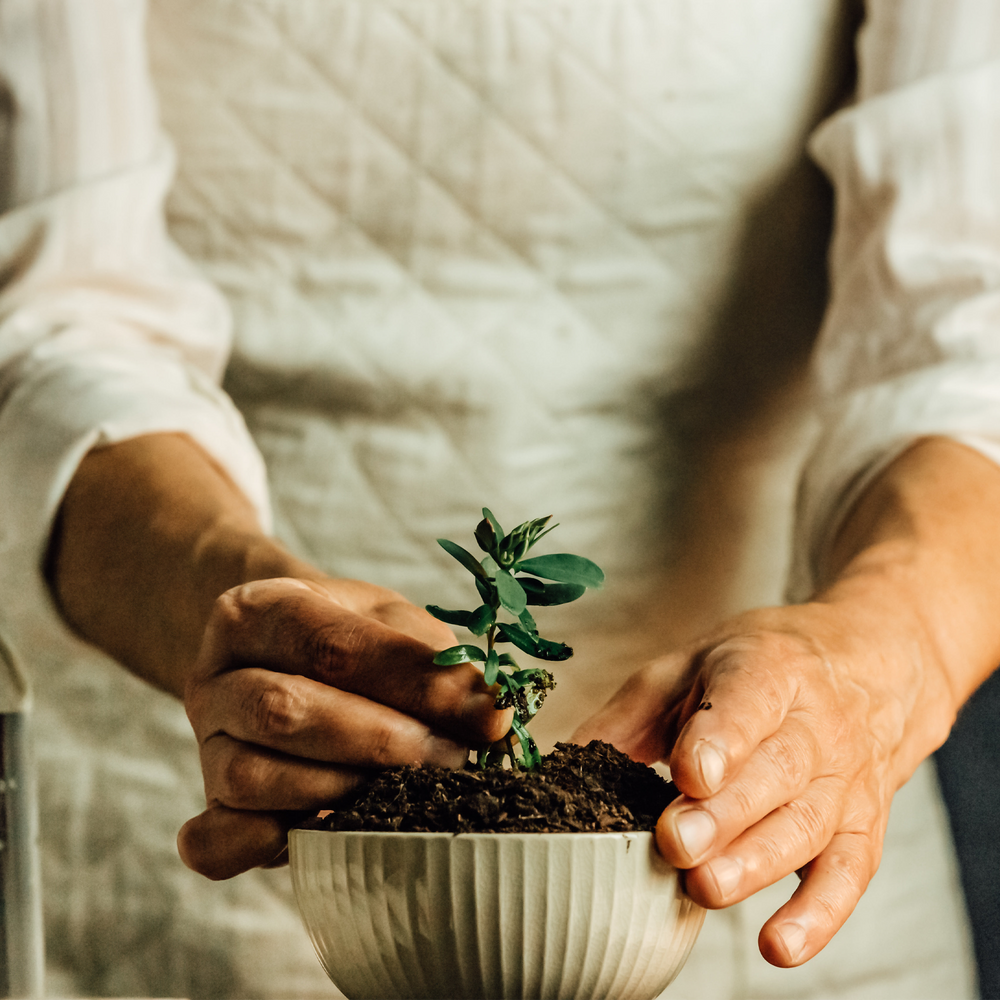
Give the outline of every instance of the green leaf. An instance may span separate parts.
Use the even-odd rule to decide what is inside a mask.
[[[536,638],[517,626],[510,625],[506,623],[498,623],[498,631],[501,638],[512,643],[525,652],[534,655],[534,651],[536,647]]]
[[[519,546],[510,548],[510,554],[516,561],[524,557],[530,548],[552,528],[545,531],[542,530],[551,519],[551,514],[524,523],[514,530],[508,538],[517,540]]]
[[[516,626],[505,623],[498,623],[498,630],[501,636],[528,654],[545,660],[564,660],[570,658],[573,654],[572,648],[560,643],[550,641],[531,634]]]
[[[500,601],[505,609],[514,615],[520,615],[526,608],[526,597],[522,587],[509,572],[502,570],[497,573],[495,582]]]
[[[597,565],[590,560],[583,557],[566,553],[537,556],[522,560],[516,568],[520,571],[529,573],[545,579],[597,589],[604,584],[604,574]]]
[[[531,544],[534,545],[549,533],[559,526],[557,522],[557,524],[550,526],[533,537]],[[541,525],[544,525],[551,517],[551,515],[543,519],[538,519],[541,521]]]
[[[495,533],[497,539],[502,539],[505,533],[497,520],[490,510],[484,507],[482,510],[483,515],[490,523]]]
[[[447,610],[434,605],[427,605],[426,610],[437,619],[452,625],[463,627],[468,627],[471,616],[471,612],[460,610]]]
[[[505,674],[505,688],[512,693],[516,694],[523,686],[521,682],[517,680],[513,674]]]
[[[573,649],[565,644],[544,639],[539,637],[534,655],[539,658],[551,661],[560,661],[568,659],[573,656]]]
[[[495,611],[487,604],[482,605],[468,616],[468,620],[465,625],[474,635],[481,636],[495,623],[496,618]]]
[[[539,667],[530,667],[525,669],[516,671],[510,676],[518,685],[522,686],[533,684],[545,689],[552,689],[556,685],[552,674],[546,669]]]
[[[499,657],[495,649],[489,651],[485,664],[485,670],[484,674],[486,685],[491,686],[497,682],[497,676],[499,672]]]
[[[478,544],[482,550],[488,553],[492,553],[496,545],[497,537],[493,528],[489,520],[485,518],[477,525],[474,533]]]
[[[526,608],[518,615],[520,624],[524,629],[526,631],[533,634],[537,634],[538,631],[536,623],[530,612]]]
[[[542,537],[558,525],[554,525],[543,532],[542,530],[551,519],[552,515],[546,515],[546,516],[534,519],[527,523],[527,534],[529,541],[529,545],[533,545]]]
[[[516,577],[525,591],[528,606],[552,606],[566,604],[576,600],[584,594],[587,588],[583,584],[560,583],[543,584],[540,580],[530,577]]]
[[[488,658],[485,651],[474,645],[463,644],[447,648],[436,655],[433,660],[434,665],[449,666],[469,662],[483,662]]]
[[[485,578],[486,573],[478,560],[469,552],[461,546],[447,539],[438,539],[438,544],[443,548],[466,568],[478,578]]]
[[[497,553],[501,564],[505,567],[512,566],[525,556],[531,547],[540,536],[539,532],[550,519],[551,515],[541,518],[537,518],[521,524],[500,541]]]
[[[528,632],[519,626],[500,622],[498,626],[498,637],[511,642],[519,649],[533,656],[537,655],[539,639],[537,635]]]
[[[477,577],[475,581],[478,590],[485,604],[492,608],[495,611],[499,606],[499,597],[496,591],[495,584],[490,580]]]
[[[506,653],[501,653],[499,656],[499,664],[502,666],[509,666],[518,667],[517,663],[511,655]]]

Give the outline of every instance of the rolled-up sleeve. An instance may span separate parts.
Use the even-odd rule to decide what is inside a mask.
[[[4,213],[0,220],[0,710],[13,710],[30,692],[30,662],[35,650],[61,645],[70,656],[74,642],[54,606],[43,577],[43,562],[54,515],[81,459],[90,449],[150,432],[184,432],[198,442],[255,504],[265,530],[270,524],[264,466],[238,412],[218,385],[230,345],[230,315],[220,294],[197,274],[166,234],[163,204],[173,176],[173,149],[157,124],[156,101],[146,65],[144,6],[136,0],[1,0],[0,5],[0,81],[3,113]]]
[[[942,435],[964,442],[1000,463],[1000,7],[992,0],[871,0],[859,41],[858,101],[826,121],[812,138],[811,151],[834,185],[837,205],[831,259],[831,301],[813,361],[822,430],[800,486],[791,597],[801,600],[825,573],[824,563],[840,523],[867,484],[921,436]]]

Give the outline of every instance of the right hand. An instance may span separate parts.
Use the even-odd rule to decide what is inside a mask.
[[[469,664],[441,668],[432,664],[434,653],[455,643],[451,629],[390,590],[351,580],[268,579],[237,586],[217,598],[183,700],[198,741],[208,809],[185,824],[178,837],[179,854],[188,866],[212,879],[227,878],[254,867],[282,864],[286,856],[287,829],[306,814],[328,806],[363,781],[372,768],[411,764],[462,767],[470,747],[499,740],[509,727],[511,710],[499,712],[479,670]]]

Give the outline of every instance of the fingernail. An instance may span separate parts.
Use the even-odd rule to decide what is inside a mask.
[[[725,757],[717,747],[706,741],[702,741],[696,747],[694,751],[695,762],[703,783],[710,793],[714,793],[721,785],[725,777],[726,763]]]
[[[739,886],[742,876],[742,866],[738,861],[722,855],[708,863],[707,868],[709,875],[715,882],[720,901],[724,901],[734,893]]]
[[[788,922],[781,925],[777,930],[778,939],[786,953],[788,964],[793,965],[799,963],[806,946],[806,931],[801,925],[795,922]]]
[[[702,809],[690,809],[679,814],[675,820],[675,831],[677,838],[688,857],[693,862],[708,850],[714,839],[716,832],[715,823],[711,816]]]

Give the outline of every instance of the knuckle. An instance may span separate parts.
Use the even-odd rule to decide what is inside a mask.
[[[369,756],[372,765],[376,767],[388,767],[399,763],[399,733],[397,727],[391,723],[381,723],[375,725],[369,733]]]
[[[245,618],[246,604],[243,598],[244,587],[237,587],[223,593],[214,602],[211,614],[212,623],[215,628],[227,631],[240,627]]]
[[[783,714],[787,711],[791,698],[791,673],[788,669],[789,651],[785,649],[781,638],[764,633],[729,638],[708,652],[703,663],[708,677],[722,679],[729,690],[738,690],[743,711],[740,717],[747,717],[753,712],[762,712],[769,717],[778,709]]]
[[[831,824],[827,811],[827,804],[812,797],[799,797],[786,805],[786,814],[794,832],[795,839],[803,846],[813,851],[819,848]]]
[[[755,872],[758,876],[763,875],[769,882],[776,872],[788,870],[788,861],[791,844],[786,837],[763,836],[755,839],[753,856],[746,859],[747,868]]]
[[[275,676],[267,686],[257,694],[250,711],[251,725],[256,734],[265,739],[283,738],[294,735],[301,730],[305,713],[305,703],[296,678]]]
[[[726,813],[733,817],[744,817],[758,814],[760,806],[758,789],[751,784],[741,781],[735,781],[726,788]]]
[[[216,791],[216,797],[220,803],[231,808],[252,808],[256,790],[261,786],[262,772],[261,761],[254,755],[238,749],[228,757],[220,769]]]
[[[867,885],[871,874],[868,852],[862,851],[841,849],[833,852],[827,860],[828,869],[840,884],[859,889]]]
[[[817,767],[817,754],[815,741],[803,738],[803,735],[786,727],[771,735],[760,747],[760,751],[770,767],[784,784],[791,786],[796,791],[801,790],[808,782]]]
[[[346,683],[363,668],[367,646],[365,631],[360,623],[328,622],[317,626],[308,631],[303,640],[305,656],[326,678]]]
[[[826,877],[821,891],[817,892],[814,897],[815,904],[827,915],[829,923],[833,926],[839,926],[864,892],[874,872],[867,851],[839,849],[823,856],[823,866]]]

